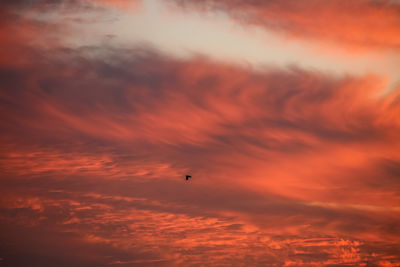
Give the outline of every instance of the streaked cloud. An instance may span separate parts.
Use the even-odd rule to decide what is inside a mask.
[[[68,43],[62,34],[75,34],[73,23],[68,22],[64,28],[60,22],[30,14],[17,12],[14,3],[9,2],[0,21],[3,48],[0,52],[1,109],[0,142],[0,265],[83,266],[178,266],[199,265],[298,266],[399,266],[400,211],[399,96],[399,90],[386,91],[391,78],[381,73],[337,75],[326,71],[295,66],[253,66],[222,60],[206,53],[180,57],[160,47],[132,42],[130,47],[117,43],[79,45]],[[125,10],[120,2],[80,2],[78,17],[84,12],[117,13]],[[184,180],[185,173],[194,176],[190,183]],[[233,10],[242,4],[237,1],[228,6]]]
[[[400,22],[399,15],[400,7],[398,1],[382,0],[377,1],[365,0],[348,1],[338,0],[321,1],[309,0],[300,2],[296,1],[240,1],[221,1],[175,0],[183,6],[195,7],[205,11],[218,9],[229,13],[235,19],[241,22],[256,24],[292,37],[310,38],[324,42],[330,42],[342,44],[356,51],[360,49],[372,47],[398,49],[400,42],[399,36]]]

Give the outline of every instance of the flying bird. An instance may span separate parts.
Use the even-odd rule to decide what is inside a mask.
[[[192,177],[190,175],[186,175],[186,180],[190,180],[188,179]]]

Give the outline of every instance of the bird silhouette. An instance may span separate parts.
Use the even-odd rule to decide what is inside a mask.
[[[190,175],[186,175],[186,180],[190,180],[188,179],[192,177]]]

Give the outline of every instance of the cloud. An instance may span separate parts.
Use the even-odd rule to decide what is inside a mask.
[[[25,40],[46,38],[39,25],[19,17],[19,25],[2,22],[3,29],[17,34],[10,35],[0,60],[1,100],[0,151],[0,215],[3,263],[24,266],[30,261],[43,265],[108,265],[113,264],[186,265],[206,263],[211,265],[241,263],[246,265],[299,266],[382,264],[397,264],[400,232],[398,203],[399,121],[398,91],[383,93],[386,79],[375,75],[338,77],[294,67],[284,69],[268,68],[256,71],[249,68],[214,61],[200,56],[184,60],[176,59],[147,48],[82,47],[78,49],[65,48],[56,41],[33,44]],[[20,61],[12,60],[21,50],[25,57]],[[189,184],[183,180],[186,173],[194,175]],[[30,23],[29,32],[21,29]]]
[[[399,15],[400,9],[399,4],[394,1],[381,1],[359,0],[350,2],[341,0],[318,1],[310,0],[301,2],[289,1],[219,1],[175,0],[180,6],[194,8],[204,11],[219,11],[226,12],[240,22],[262,26],[269,30],[284,34],[290,38],[304,38],[323,43],[337,43],[353,51],[358,51],[371,48],[388,49],[398,49],[400,43],[399,37],[400,22]]]
[[[111,7],[127,10],[139,7],[142,1],[138,0],[123,1],[121,0],[59,0],[55,1],[49,0],[42,0],[34,2],[27,0],[18,0],[14,1],[10,0],[6,0],[1,3],[3,7],[16,12],[21,11],[25,11],[30,9],[34,9],[49,10],[55,8],[71,8],[76,10],[84,8],[87,9],[94,9],[98,8]]]

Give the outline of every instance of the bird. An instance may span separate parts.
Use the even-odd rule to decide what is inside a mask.
[[[186,175],[186,180],[190,180],[188,179],[191,178],[191,175]]]

